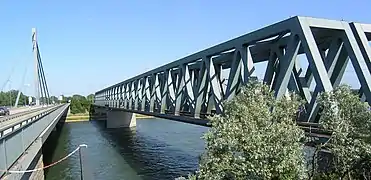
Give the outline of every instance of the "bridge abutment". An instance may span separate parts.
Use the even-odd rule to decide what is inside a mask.
[[[44,175],[44,171],[43,170],[39,170],[39,171],[32,172],[29,177],[29,179],[36,180],[43,180],[45,179]],[[43,160],[43,156],[41,152],[38,155],[38,157],[34,159],[35,164],[34,165],[32,168],[33,169],[43,168],[44,166]]]
[[[120,111],[118,111],[110,110],[106,112],[107,116],[106,125],[107,128],[112,128],[129,127],[135,127],[136,125],[136,117],[135,113]]]

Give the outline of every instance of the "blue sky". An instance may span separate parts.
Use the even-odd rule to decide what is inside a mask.
[[[339,0],[335,1],[317,0],[310,0],[266,1],[262,0],[256,1],[239,0],[235,1],[201,0],[189,0],[185,1],[167,0],[150,1],[138,0],[127,1],[109,0],[104,1],[82,0],[47,1],[35,0],[1,0],[0,5],[1,39],[0,60],[1,64],[0,79],[1,87],[11,73],[10,82],[4,90],[19,88],[26,66],[27,70],[25,83],[32,86],[22,90],[28,94],[33,93],[33,61],[31,35],[31,28],[36,27],[38,31],[38,40],[49,88],[52,95],[65,95],[80,94],[87,95],[105,87],[159,66],[246,33],[292,16],[299,15],[371,23],[371,16],[369,12],[371,1],[367,0],[351,1]],[[14,73],[10,72],[14,66]],[[352,78],[351,74],[346,77]]]

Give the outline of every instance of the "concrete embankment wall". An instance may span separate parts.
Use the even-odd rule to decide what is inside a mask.
[[[67,124],[68,123],[77,122],[82,122],[91,120],[98,121],[105,121],[107,120],[107,116],[106,113],[104,114],[91,115],[87,114],[79,114],[75,115],[73,114],[69,114],[66,119]],[[152,116],[142,115],[140,114],[135,114],[136,119],[144,119],[155,118]]]

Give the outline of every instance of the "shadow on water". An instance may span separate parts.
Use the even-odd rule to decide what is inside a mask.
[[[49,136],[45,142],[42,147],[43,161],[44,165],[48,165],[52,163],[54,155],[55,155],[57,146],[60,143],[58,142],[62,139],[60,137],[65,124],[65,122],[67,115],[67,111],[65,111],[65,112],[62,116],[59,122],[56,124],[55,131],[52,131],[52,132]],[[49,170],[50,169],[45,169],[43,174],[47,174]]]
[[[127,179],[131,180],[140,179],[156,179],[160,180],[173,179],[180,176],[184,176],[195,171],[198,167],[198,156],[204,151],[204,142],[200,138],[207,128],[199,126],[159,119],[138,119],[136,128],[128,128],[106,129],[106,121],[101,121],[105,115],[93,112],[89,112],[93,115],[97,115],[101,120],[91,120],[88,122],[81,122],[62,124],[58,125],[57,131],[53,132],[48,139],[43,148],[44,160],[44,164],[49,164],[58,160],[72,151],[80,144],[88,144],[87,154],[88,160],[88,167],[92,172],[95,179]],[[79,157],[77,153],[55,166],[45,170],[45,179],[51,180],[68,179],[80,179]]]
[[[164,120],[138,120],[137,122],[140,127],[128,128],[106,129],[105,121],[90,121],[99,131],[104,138],[107,139],[112,146],[118,153],[122,155],[125,160],[137,173],[140,176],[144,179],[173,179],[180,176],[185,176],[190,173],[195,171],[197,167],[199,151],[197,152],[186,152],[194,150],[192,149],[180,147],[175,144],[167,143],[166,141],[174,142],[175,141],[182,141],[182,139],[172,139],[171,136],[164,138],[164,134],[157,134],[153,132],[150,134],[143,134],[149,132],[140,126],[143,121],[155,121],[169,123],[178,123]],[[204,149],[199,146],[195,149]],[[163,131],[167,131],[165,127]]]

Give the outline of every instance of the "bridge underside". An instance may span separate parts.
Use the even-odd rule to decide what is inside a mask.
[[[311,122],[316,122],[318,115],[317,97],[320,92],[327,92],[340,85],[349,61],[352,65],[360,85],[358,92],[363,101],[371,103],[371,50],[369,42],[371,38],[371,24],[349,23],[348,22],[306,17],[294,17],[263,28],[165,65],[109,87],[95,93],[95,105],[132,112],[197,124],[203,124],[207,115],[219,114],[223,112],[222,101],[232,98],[250,78],[256,77],[257,66],[262,63],[266,64],[262,81],[270,86],[275,93],[276,98],[282,97],[289,91],[297,92],[306,102],[305,113],[298,121]]]
[[[137,110],[133,110],[120,108],[110,107],[104,106],[94,105],[95,111],[105,114],[109,111],[121,111],[130,113],[139,114],[156,117],[166,119],[182,122],[187,123],[199,125],[204,126],[209,126],[209,120],[205,118],[197,118],[186,116],[177,116],[170,114],[162,114],[154,112],[149,112]],[[99,118],[103,116],[97,116]],[[94,115],[91,117],[94,118]]]

